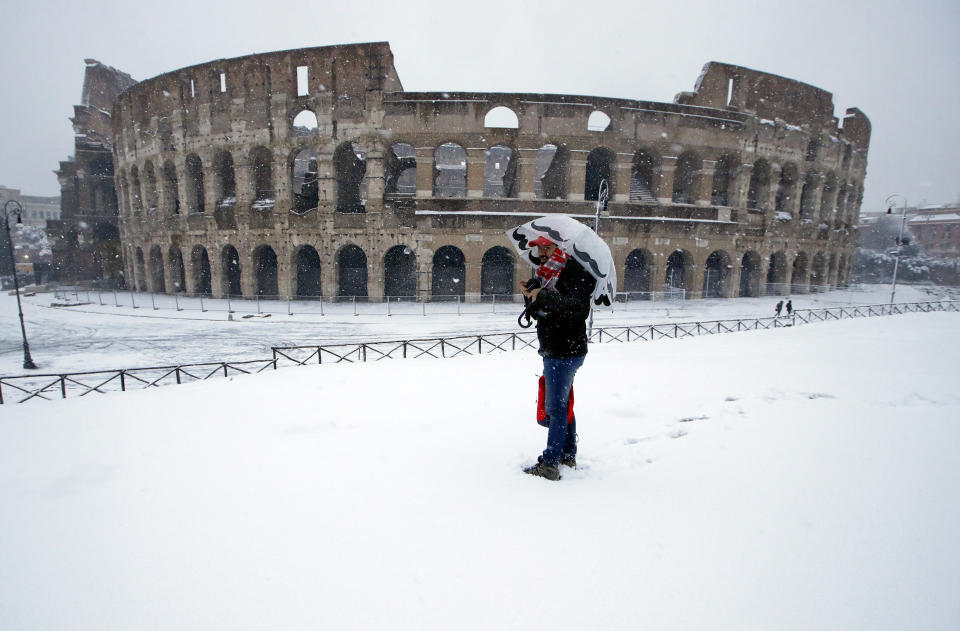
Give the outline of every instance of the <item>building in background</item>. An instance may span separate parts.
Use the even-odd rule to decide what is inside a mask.
[[[8,200],[17,200],[23,208],[22,221],[24,225],[45,228],[48,220],[58,220],[60,216],[60,196],[41,196],[23,195],[20,190],[0,185],[0,206]]]
[[[960,205],[926,207],[918,209],[913,213],[908,213],[907,224],[917,243],[925,253],[933,257],[946,258],[955,258],[960,257]]]

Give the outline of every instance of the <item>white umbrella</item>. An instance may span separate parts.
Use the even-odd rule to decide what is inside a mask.
[[[595,304],[610,305],[614,299],[616,290],[616,274],[613,260],[609,247],[592,229],[569,216],[558,214],[538,218],[507,231],[513,245],[520,255],[535,268],[540,265],[529,258],[531,248],[529,242],[543,236],[554,242],[566,253],[574,258],[597,280],[593,295]]]

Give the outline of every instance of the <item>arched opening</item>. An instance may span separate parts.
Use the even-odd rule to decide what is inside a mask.
[[[366,151],[359,145],[352,142],[343,142],[334,151],[333,158],[336,186],[336,211],[343,213],[365,213],[366,191],[365,175],[366,171]]]
[[[718,206],[730,206],[730,201],[729,190],[732,177],[736,162],[734,158],[730,156],[724,155],[719,158],[716,163],[712,184],[711,199],[712,204]]]
[[[730,258],[726,252],[717,250],[711,253],[707,259],[704,268],[704,279],[702,295],[705,298],[718,298],[726,296],[730,273],[731,269]]]
[[[413,251],[406,246],[398,245],[389,249],[383,258],[384,272],[384,295],[388,298],[416,298],[417,278],[416,257]]]
[[[186,187],[188,212],[192,213],[201,213],[205,212],[204,188],[202,160],[195,154],[189,154],[186,159],[186,167],[187,187]]]
[[[241,267],[238,253],[235,247],[231,245],[226,245],[223,249],[221,255],[221,268],[223,271],[223,293],[229,296],[242,296],[241,273]]]
[[[313,297],[322,296],[321,277],[321,261],[317,250],[311,246],[305,245],[298,249],[295,256],[295,266],[296,272],[295,295],[303,297]]]
[[[756,297],[760,295],[761,267],[761,257],[756,251],[749,251],[744,254],[741,261],[739,297]]]
[[[607,114],[602,111],[597,110],[592,112],[588,118],[587,131],[602,132],[610,130],[612,126],[612,120]]]
[[[628,300],[650,299],[652,265],[653,259],[648,251],[641,249],[635,249],[628,254],[625,263],[623,281],[624,291],[628,293]]]
[[[799,252],[796,256],[792,265],[791,286],[791,293],[806,293],[809,281],[808,256],[803,252]]]
[[[303,214],[318,207],[318,158],[316,150],[305,148],[295,154],[291,167],[291,183],[294,205],[293,212]]]
[[[160,246],[156,245],[151,247],[149,256],[150,262],[150,285],[151,291],[162,293],[166,292],[164,276],[164,268]]]
[[[487,150],[484,173],[483,196],[487,198],[511,198],[516,197],[516,189],[517,161],[515,152],[509,147],[501,145],[497,145]]]
[[[214,178],[214,189],[217,207],[233,207],[236,203],[236,185],[234,164],[232,156],[228,151],[218,151],[215,155],[213,160]]]
[[[654,155],[646,150],[639,150],[634,155],[631,176],[630,201],[656,203],[657,199],[654,192],[655,174],[658,166],[658,162]]]
[[[812,222],[815,217],[815,197],[819,179],[819,175],[813,171],[809,171],[806,175],[801,192],[800,201],[800,217],[803,222]]]
[[[490,110],[486,115],[484,121],[484,127],[491,128],[500,128],[519,129],[519,120],[516,113],[511,109],[505,106],[498,106]]]
[[[113,165],[111,157],[101,155],[91,161],[88,168],[88,179],[90,183],[88,208],[95,214],[113,214],[117,209],[113,178]]]
[[[173,285],[172,289],[174,293],[186,292],[185,271],[182,253],[180,248],[176,246],[171,246],[168,252],[168,260],[170,269]]]
[[[688,274],[690,273],[690,255],[684,251],[677,249],[668,258],[666,266],[665,277],[665,289],[668,291],[685,289],[689,284]]]
[[[554,144],[546,144],[537,151],[536,169],[535,196],[540,199],[567,199],[567,174],[569,162],[569,152],[565,149]]]
[[[831,216],[837,190],[836,174],[832,171],[827,174],[820,201],[819,218],[820,222],[830,225],[833,221]]]
[[[491,299],[495,296],[511,296],[514,292],[514,272],[515,260],[513,255],[507,248],[500,246],[494,246],[484,253],[481,264],[481,294],[484,299]]]
[[[775,197],[775,212],[793,213],[794,206],[794,200],[796,193],[797,182],[798,178],[796,165],[789,163],[782,167],[781,175]]]
[[[384,196],[407,197],[412,197],[416,195],[416,171],[417,167],[414,147],[407,143],[393,143],[385,158],[384,173],[385,182],[384,189]]]
[[[207,250],[202,246],[197,245],[193,248],[191,254],[191,259],[193,274],[194,291],[196,295],[207,296],[212,295],[212,280],[211,268]]]
[[[125,284],[124,280],[119,231],[115,224],[109,223],[96,223],[92,230],[94,262],[96,269],[96,276],[109,282],[108,286],[121,287]]]
[[[179,215],[180,209],[180,204],[177,171],[172,161],[164,161],[163,170],[163,187],[164,215],[169,216]]]
[[[817,253],[814,257],[812,266],[811,267],[809,283],[811,288],[815,287],[820,288],[824,287],[827,283],[826,268],[827,263],[825,255],[822,253]]]
[[[256,281],[256,295],[262,297],[277,297],[279,293],[278,286],[278,263],[276,254],[272,247],[268,245],[261,245],[253,251],[253,262],[255,267]]]
[[[263,207],[268,205],[272,207],[275,199],[272,170],[272,155],[268,148],[260,146],[254,148],[251,152],[252,176],[254,205]]]
[[[146,208],[149,213],[153,213],[157,212],[159,206],[158,199],[157,179],[152,161],[147,161],[144,166]]]
[[[788,293],[787,280],[787,260],[784,252],[780,251],[773,253],[770,257],[766,280],[766,295],[783,295]]]
[[[135,289],[138,291],[147,291],[146,270],[143,252],[141,248],[137,247],[135,251]]]
[[[449,142],[443,144],[435,150],[434,159],[434,189],[433,193],[435,197],[466,197],[467,193],[466,179],[467,171],[467,156],[465,150],[458,144]]]
[[[338,290],[338,297],[368,297],[368,279],[367,258],[362,249],[355,245],[347,245],[340,250],[337,256]]]
[[[748,189],[747,200],[747,208],[761,211],[766,210],[768,201],[770,180],[770,165],[765,159],[759,159],[754,162]]]
[[[431,294],[434,298],[449,296],[465,296],[466,276],[465,256],[461,250],[453,246],[443,246],[437,250],[433,257],[432,280]]]
[[[598,201],[602,181],[606,180],[609,192],[613,190],[613,181],[612,177],[615,160],[615,156],[612,151],[604,147],[597,147],[590,152],[587,157],[585,178],[584,199],[588,201]]]
[[[685,152],[677,158],[674,174],[672,201],[678,204],[693,204],[697,199],[697,192],[699,185],[702,163],[701,159],[695,154],[691,152]]]
[[[836,253],[832,253],[829,259],[827,275],[826,282],[828,285],[835,286],[837,282],[836,280],[837,272],[837,268],[838,258]]]
[[[138,166],[134,165],[131,169],[130,176],[130,197],[132,209],[134,212],[138,212],[142,211],[142,192]]]
[[[132,212],[132,208],[130,203],[129,190],[129,182],[125,172],[122,168],[117,175],[117,190],[119,209],[121,214],[128,214]]]
[[[318,133],[318,122],[316,114],[312,111],[308,109],[304,109],[295,115],[292,121],[292,129],[294,137],[301,137],[316,136]]]
[[[848,261],[847,256],[844,254],[840,256],[837,271],[837,287],[846,287],[848,283]]]

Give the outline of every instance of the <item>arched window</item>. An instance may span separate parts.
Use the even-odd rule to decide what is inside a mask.
[[[731,268],[729,255],[726,252],[717,250],[711,253],[707,259],[704,268],[704,280],[702,296],[705,298],[725,297]]]
[[[466,197],[467,191],[466,183],[467,167],[467,156],[465,150],[458,144],[450,142],[443,144],[435,150],[434,161],[434,197]]]
[[[412,197],[416,195],[416,159],[414,147],[407,143],[393,143],[385,158],[384,173],[384,197]]]
[[[294,157],[291,167],[291,186],[293,193],[294,213],[303,214],[310,210],[317,208],[319,191],[318,186],[318,156],[315,150],[307,148],[298,152]]]
[[[612,122],[610,117],[602,111],[596,110],[591,113],[588,119],[587,129],[590,131],[601,132],[610,130],[612,126]]]
[[[780,212],[792,213],[794,208],[794,201],[796,194],[796,189],[798,180],[797,169],[795,165],[791,163],[787,163],[782,168],[780,179],[775,197],[775,211]]]
[[[835,173],[831,171],[827,175],[823,189],[820,203],[819,216],[820,221],[829,224],[831,221],[831,215],[837,191],[837,185]]]
[[[624,272],[624,290],[628,295],[628,300],[634,300],[639,299],[646,300],[650,299],[651,281],[651,272],[652,256],[647,250],[637,249],[630,252],[626,258]]]
[[[631,176],[630,201],[656,203],[657,199],[654,193],[655,173],[659,163],[652,153],[642,148],[634,154]]]
[[[354,245],[347,245],[339,251],[337,258],[338,282],[338,297],[368,297],[368,281],[367,258],[362,249]]]
[[[146,269],[143,252],[141,248],[137,247],[135,251],[135,289],[138,291],[147,291],[146,273]]]
[[[509,198],[516,197],[516,187],[517,161],[515,152],[509,147],[501,145],[497,145],[487,150],[484,174],[483,196],[489,198]]]
[[[712,185],[711,198],[711,203],[716,206],[730,206],[729,190],[733,172],[736,163],[734,158],[730,156],[724,155],[716,162]]]
[[[766,280],[765,295],[783,295],[790,292],[787,283],[787,260],[784,252],[780,251],[770,255],[769,265]]]
[[[365,180],[366,168],[366,152],[360,145],[350,142],[343,142],[334,151],[333,158],[336,186],[337,212],[348,213],[365,213],[366,193],[366,184]]]
[[[155,213],[158,209],[158,200],[157,179],[152,161],[147,161],[144,166],[146,208],[149,213]]]
[[[275,199],[272,170],[272,155],[268,148],[260,146],[254,148],[251,152],[252,176],[254,205],[262,207],[272,206]]]
[[[205,212],[204,188],[204,180],[202,163],[199,157],[195,154],[189,154],[186,159],[187,195],[187,204],[190,213],[201,213]]]
[[[163,263],[161,250],[159,245],[153,245],[150,251],[150,260],[151,290],[155,292],[165,293],[164,267]]]
[[[760,295],[761,268],[761,257],[756,251],[748,251],[743,256],[741,261],[739,297],[756,297]]]
[[[677,160],[674,175],[674,183],[672,197],[673,203],[686,204],[693,204],[697,199],[697,192],[699,184],[702,162],[696,154],[687,152],[680,155]]]
[[[234,164],[232,156],[228,151],[218,151],[215,155],[213,160],[214,176],[214,188],[217,207],[233,207],[236,203],[236,185]]]
[[[223,293],[229,296],[242,296],[241,271],[241,267],[238,253],[235,247],[231,245],[225,245],[221,254],[221,268],[223,271]]]
[[[465,296],[466,276],[465,256],[460,249],[453,246],[443,246],[437,250],[433,257],[432,282],[431,294],[434,298],[448,296]]]
[[[791,286],[790,293],[802,293],[806,291],[809,282],[808,273],[808,261],[807,254],[803,252],[799,252],[796,256],[792,265]]]
[[[484,299],[496,296],[508,296],[515,293],[514,282],[514,256],[507,248],[500,246],[494,246],[486,251],[482,257],[481,270],[481,294]]]
[[[321,277],[321,262],[318,252],[312,246],[306,245],[297,250],[295,263],[296,273],[296,296],[322,296]]]
[[[139,212],[143,210],[142,201],[142,193],[140,176],[138,167],[135,165],[131,168],[130,177],[130,195],[132,210],[135,212]]]
[[[815,200],[817,185],[818,187],[819,175],[815,172],[811,171],[806,174],[800,198],[800,216],[802,221],[812,221],[815,217]]]
[[[193,274],[194,290],[196,295],[207,296],[212,295],[212,280],[211,268],[207,251],[204,247],[199,245],[194,247],[191,253],[191,259]]]
[[[384,296],[390,298],[416,298],[417,279],[416,257],[412,250],[406,246],[398,245],[389,249],[383,259],[384,273]]]
[[[253,255],[256,277],[256,288],[257,296],[264,297],[277,297],[279,293],[278,286],[278,272],[277,257],[273,248],[268,245],[262,245],[254,250]]]
[[[826,285],[827,280],[826,271],[827,260],[823,253],[817,253],[814,257],[810,275],[809,283],[811,287],[816,287],[820,288]]]
[[[182,253],[180,248],[176,246],[171,246],[168,252],[168,257],[173,285],[172,289],[175,293],[186,292],[185,271]]]
[[[604,147],[597,147],[588,154],[586,166],[584,195],[584,199],[588,201],[594,201],[598,200],[602,182],[606,180],[608,193],[613,190],[613,181],[612,177],[615,160],[615,156],[612,151]]]
[[[687,277],[690,266],[690,255],[684,251],[677,249],[668,258],[666,267],[665,280],[665,288],[667,291],[684,289],[688,286]]]
[[[179,214],[180,208],[178,181],[176,169],[172,161],[166,160],[163,166],[163,189],[164,215],[171,216]]]
[[[312,111],[308,109],[301,110],[293,119],[292,126],[293,137],[317,136],[318,132],[318,123],[316,114]]]
[[[492,109],[485,115],[484,126],[488,128],[506,128],[519,129],[519,121],[515,112],[506,106],[499,106]]]
[[[747,209],[766,210],[768,201],[770,180],[770,164],[764,159],[759,159],[754,162],[748,189],[747,204]]]
[[[535,196],[541,199],[567,199],[567,173],[569,161],[568,152],[563,148],[553,144],[547,144],[540,148],[537,153],[536,169]]]

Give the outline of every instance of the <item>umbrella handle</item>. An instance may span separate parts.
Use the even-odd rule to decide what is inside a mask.
[[[530,328],[532,325],[532,320],[525,309],[518,317],[518,325],[522,328]],[[526,324],[524,324],[523,318],[526,318]]]

